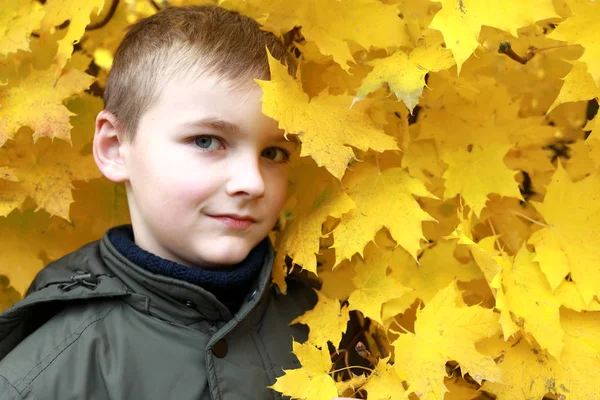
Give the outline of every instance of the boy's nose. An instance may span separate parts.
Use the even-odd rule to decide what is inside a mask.
[[[226,190],[228,194],[232,196],[237,195],[247,195],[251,197],[260,197],[264,194],[265,186],[263,175],[258,160],[245,157],[232,162],[229,168],[229,178],[226,185]]]

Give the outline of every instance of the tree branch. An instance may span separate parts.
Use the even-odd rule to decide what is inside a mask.
[[[107,14],[102,20],[92,24],[90,24],[84,29],[87,31],[98,29],[104,27],[110,20],[114,15],[116,11],[118,4],[119,4],[119,0],[113,0],[111,4],[111,6]]]

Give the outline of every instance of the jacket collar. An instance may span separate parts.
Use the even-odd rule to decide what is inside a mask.
[[[229,321],[234,317],[227,307],[223,304],[211,293],[199,286],[174,278],[153,274],[132,262],[118,251],[109,238],[110,229],[104,235],[99,244],[100,255],[105,265],[111,273],[124,283],[133,293],[127,300],[131,305],[148,313],[169,321],[187,324],[191,324],[201,319],[206,319],[210,321]],[[250,291],[250,296],[246,297],[236,315],[245,315],[258,303],[262,303],[271,285],[271,273],[274,256],[272,245],[269,241],[263,266],[253,287]],[[123,227],[115,227],[115,230]]]
[[[152,274],[170,277],[188,282],[194,285],[200,286],[213,294],[234,313],[238,310],[250,288],[255,282],[262,269],[268,245],[269,238],[265,238],[249,252],[245,259],[234,265],[216,269],[207,269],[190,267],[161,257],[145,250],[137,245],[134,241],[134,234],[131,225],[126,225],[109,230],[109,239],[116,249],[129,260]]]

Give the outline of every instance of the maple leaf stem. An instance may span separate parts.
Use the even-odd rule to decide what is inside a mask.
[[[525,215],[513,210],[511,210],[511,212],[512,214],[523,218],[535,224],[539,225],[543,227],[549,227],[548,225],[541,222],[533,219]]]
[[[488,219],[488,223],[494,236],[498,236],[497,235],[496,231],[491,221],[491,219]],[[504,251],[504,249],[502,245],[498,239],[498,237],[496,237],[495,243],[501,251]]]
[[[530,52],[532,52],[536,54],[544,51],[553,49],[562,48],[566,47],[573,46],[573,44],[562,44],[560,45],[550,46],[542,48],[536,48],[534,47],[530,48]]]
[[[359,339],[363,332],[361,329],[350,341],[346,347],[345,349],[336,349],[335,353],[331,353],[330,357],[333,358],[333,354],[337,354],[337,358],[334,360],[332,360],[333,364],[336,364],[339,360],[341,356],[340,352],[344,354],[344,361],[346,366],[348,366],[348,358],[350,349],[352,348]]]
[[[339,359],[339,356],[343,353],[344,363],[348,368],[349,366],[349,351],[346,349],[336,349],[336,351],[335,352],[330,354],[330,358],[333,358],[334,354],[338,356],[338,357],[336,360],[332,361],[335,365]]]
[[[505,55],[514,60],[522,64],[526,64],[537,54],[544,51],[553,49],[566,47],[572,44],[565,44],[547,47],[543,48],[529,47],[527,54],[523,56],[518,55],[512,48],[510,42],[506,41],[500,43],[498,48],[498,52]]]
[[[349,354],[350,354],[347,350],[344,355],[344,362],[345,366],[349,367],[350,366],[349,361]]]
[[[403,332],[404,330],[404,333],[412,333],[398,322],[394,319],[392,322],[392,324],[394,324],[399,327]]]
[[[498,48],[498,52],[505,55],[514,60],[522,64],[526,64],[535,54],[530,52],[524,57],[517,54],[512,48],[510,42],[506,41],[500,43]]]
[[[330,375],[335,373],[338,372],[354,368],[357,368],[365,370],[372,372],[375,371],[371,368],[370,368],[358,365],[354,365],[356,366],[351,366],[345,367],[331,371],[330,370]]]

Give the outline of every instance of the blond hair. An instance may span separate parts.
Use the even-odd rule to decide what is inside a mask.
[[[140,118],[158,98],[162,88],[169,80],[181,75],[197,78],[205,74],[213,75],[232,83],[234,87],[248,84],[252,78],[270,79],[266,48],[277,59],[287,65],[289,73],[294,74],[294,61],[281,41],[272,33],[261,30],[259,24],[252,19],[236,12],[212,5],[173,7],[165,9],[132,25],[117,49],[104,93],[105,108],[117,117],[119,128],[128,140],[133,141]]]

